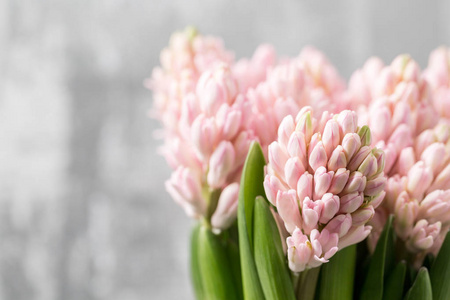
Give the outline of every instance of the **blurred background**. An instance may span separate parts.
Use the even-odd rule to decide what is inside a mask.
[[[151,92],[143,88],[143,81],[159,63],[159,52],[168,42],[171,32],[194,24],[202,33],[222,36],[227,48],[235,51],[236,57],[250,56],[257,45],[264,42],[272,43],[280,54],[295,56],[307,44],[313,45],[323,51],[346,79],[372,55],[379,56],[388,63],[398,54],[410,53],[424,69],[431,50],[443,44],[450,45],[450,1],[341,1],[337,2],[288,0],[274,2],[218,0],[214,1],[40,0],[0,0],[0,300],[92,300],[192,299],[188,269],[188,245],[191,222],[165,192],[164,183],[171,173],[163,158],[155,153],[159,142],[151,136],[159,124],[147,116],[151,101]]]

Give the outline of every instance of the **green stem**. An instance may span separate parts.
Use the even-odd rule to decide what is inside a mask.
[[[296,291],[297,299],[306,300],[312,300],[315,298],[316,286],[317,284],[320,271],[320,267],[315,267],[317,268],[309,269],[304,271],[300,274],[300,278],[298,286],[296,287]]]
[[[294,290],[295,291],[297,291],[299,286],[300,281],[301,273],[293,272],[291,272],[291,279],[293,284]]]
[[[206,185],[203,189],[203,196],[207,201],[207,209],[206,214],[203,221],[205,225],[209,228],[211,227],[210,222],[211,218],[217,207],[219,198],[221,193],[221,189],[216,189],[212,190],[207,186]]]

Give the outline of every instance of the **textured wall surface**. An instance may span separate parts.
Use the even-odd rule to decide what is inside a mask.
[[[397,54],[409,52],[424,68],[429,51],[442,44],[450,45],[450,3],[445,1],[334,1],[279,1],[268,4],[251,1],[184,1],[102,0],[0,0],[0,300],[92,300],[192,299],[188,273],[188,241],[191,222],[166,194],[163,184],[171,172],[162,158],[155,153],[158,143],[151,135],[158,124],[146,116],[151,103],[151,93],[143,88],[142,82],[158,62],[159,52],[167,43],[171,32],[191,24],[197,26],[202,32],[222,36],[227,47],[235,50],[237,57],[250,55],[256,46],[263,42],[273,43],[280,54],[295,55],[305,45],[312,44],[325,52],[346,78],[371,55],[378,55],[389,63]]]

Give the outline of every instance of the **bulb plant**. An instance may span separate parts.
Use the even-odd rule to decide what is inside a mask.
[[[220,38],[202,35],[192,27],[173,34],[168,47],[161,52],[161,66],[154,69],[146,85],[153,90],[154,100],[152,115],[161,121],[162,127],[157,136],[163,141],[160,151],[174,171],[166,183],[166,190],[194,221],[191,237],[191,275],[196,299],[450,299],[450,68],[449,49],[442,47],[432,52],[427,69],[423,72],[409,55],[400,55],[388,66],[379,58],[370,58],[360,70],[355,71],[347,84],[323,53],[308,46],[295,58],[280,58],[271,45],[260,45],[251,58],[236,60]]]

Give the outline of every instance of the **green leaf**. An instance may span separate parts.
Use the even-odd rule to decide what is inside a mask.
[[[233,274],[234,281],[239,295],[243,295],[242,287],[241,268],[240,263],[239,250],[238,246],[235,242],[230,239],[227,239],[227,245],[226,243],[229,260],[230,261]]]
[[[264,299],[263,291],[259,279],[253,255],[253,214],[255,199],[258,195],[264,195],[264,189],[263,185],[265,160],[261,148],[258,143],[254,142],[251,146],[244,166],[242,175],[239,195],[238,212],[239,249],[241,265],[241,269],[243,289],[245,299]]]
[[[295,295],[294,290],[287,265],[285,255],[282,246],[281,239],[277,225],[267,202],[262,196],[256,197],[254,216],[254,254],[256,266],[264,294],[266,299],[283,299],[281,300],[295,299]]]
[[[384,281],[386,274],[389,274],[394,262],[394,235],[392,226],[393,218],[394,217],[390,216],[382,232],[377,244],[369,266],[369,269],[362,290],[360,298],[367,300],[381,300],[383,296]]]
[[[253,142],[251,146],[245,163],[241,180],[239,199],[244,206],[245,217],[250,245],[253,250],[253,213],[255,200],[257,196],[265,196],[264,185],[263,186],[264,178],[264,167],[266,163],[261,147],[257,142]]]
[[[331,258],[329,262],[322,265],[321,270],[320,279],[319,300],[326,300],[333,299],[336,300],[343,300],[352,299],[353,295],[353,287],[355,275],[356,255],[356,245],[351,245],[339,251]]]
[[[191,252],[190,250],[191,258],[190,264],[191,274],[191,278],[194,289],[195,294],[197,299],[205,299],[203,289],[201,273],[199,263],[199,252],[198,254],[199,248],[198,241],[199,231],[201,226],[198,224],[192,229],[191,238]]]
[[[205,299],[239,299],[240,297],[239,293],[234,281],[233,270],[228,257],[226,246],[223,242],[220,237],[211,232],[211,230],[203,226],[199,229],[198,238],[198,253],[200,270],[202,277],[203,294]]]
[[[433,296],[431,284],[430,279],[427,268],[422,267],[419,271],[415,281],[405,297],[405,300],[433,300]]]
[[[430,277],[433,294],[434,299],[439,300],[450,299],[450,232],[448,232],[439,252],[434,261],[430,271]]]
[[[401,300],[403,295],[403,289],[404,285],[407,266],[405,261],[401,261],[387,278],[386,283],[384,290],[383,297],[384,300],[397,300],[397,299]]]

